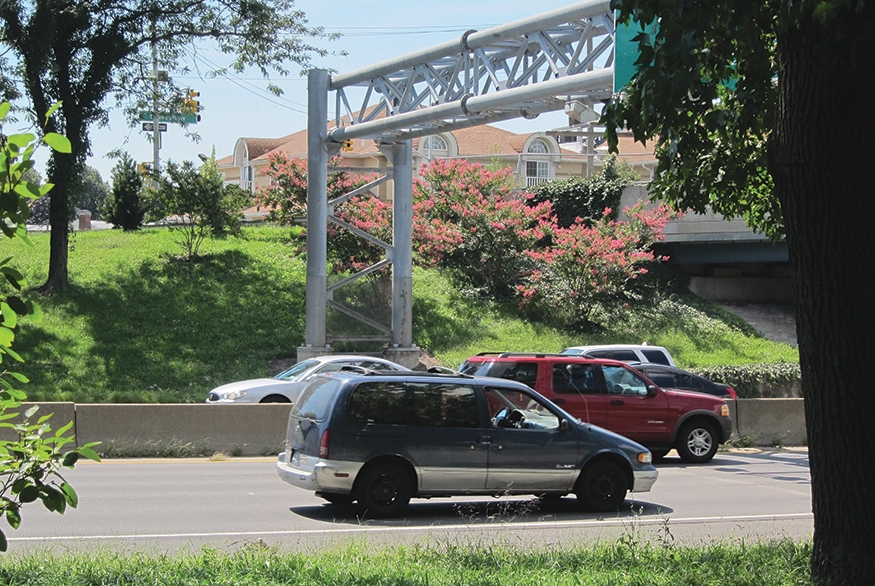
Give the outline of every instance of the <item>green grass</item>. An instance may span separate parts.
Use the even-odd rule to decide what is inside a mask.
[[[273,374],[272,361],[293,360],[304,339],[306,265],[296,230],[264,226],[247,228],[242,239],[208,240],[203,247],[206,259],[192,263],[178,260],[181,249],[167,229],[149,229],[133,233],[114,231],[77,232],[69,254],[70,292],[47,298],[30,291],[45,313],[41,324],[26,320],[19,327],[14,347],[26,360],[25,364],[3,365],[28,375],[32,382],[24,387],[30,399],[87,402],[202,402],[211,388],[228,382]],[[521,319],[513,304],[497,304],[463,296],[437,271],[417,269],[414,273],[414,342],[429,351],[445,366],[456,367],[467,357],[482,351],[522,351],[555,352],[566,346],[590,343],[648,343],[667,346],[682,367],[799,360],[796,349],[758,337],[738,319],[691,295],[670,296],[654,305],[619,311],[598,334],[578,335]],[[32,248],[17,240],[4,241],[4,256],[14,255],[13,265],[23,271],[32,287],[47,280],[49,234],[31,234]],[[370,298],[386,301],[386,293],[374,288]]]
[[[699,586],[810,586],[809,570],[810,544],[785,541],[755,544],[721,544],[697,548],[654,545],[623,537],[614,543],[530,551],[502,546],[447,545],[441,546],[406,546],[380,550],[360,545],[305,554],[284,552],[271,548],[251,546],[230,554],[209,550],[196,554],[169,555],[119,554],[100,551],[85,553],[11,555],[0,559],[0,582],[20,586],[75,586],[137,584],[235,586],[307,585],[312,586],[453,586],[457,585],[568,586]]]

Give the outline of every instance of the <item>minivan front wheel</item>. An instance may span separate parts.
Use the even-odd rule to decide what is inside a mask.
[[[684,424],[679,433],[676,448],[682,460],[689,463],[707,463],[714,457],[718,448],[717,436],[713,426],[706,422],[694,422]]]
[[[374,517],[390,517],[399,515],[407,506],[412,495],[411,482],[405,471],[398,466],[389,464],[383,464],[371,468],[364,473],[357,491],[357,500],[364,513]]]
[[[626,475],[622,467],[617,463],[605,460],[592,463],[583,470],[577,484],[575,493],[581,505],[587,510],[598,512],[605,512],[618,509],[624,502],[627,491],[627,482]]]

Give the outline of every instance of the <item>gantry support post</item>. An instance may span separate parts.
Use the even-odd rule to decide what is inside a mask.
[[[419,363],[419,350],[412,342],[412,228],[413,220],[412,199],[413,177],[413,152],[412,141],[408,139],[393,143],[380,143],[380,150],[393,165],[393,234],[392,259],[392,343],[385,353],[387,358],[409,367]]]
[[[312,357],[331,353],[327,343],[327,218],[328,214],[327,197],[328,156],[325,142],[328,113],[328,93],[330,78],[327,70],[311,69],[308,74],[308,139],[307,232],[307,259],[305,344],[298,349],[297,357],[299,361]]]

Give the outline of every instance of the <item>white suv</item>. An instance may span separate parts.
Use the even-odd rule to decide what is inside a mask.
[[[573,355],[579,355],[594,358],[610,359],[628,362],[655,363],[671,366],[677,366],[669,352],[663,347],[644,344],[639,345],[629,344],[610,344],[608,345],[594,345],[569,347],[562,350],[560,354]]]

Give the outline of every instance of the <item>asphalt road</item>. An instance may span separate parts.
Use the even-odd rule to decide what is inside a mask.
[[[360,520],[352,509],[330,506],[312,494],[283,483],[277,476],[273,459],[236,459],[214,462],[203,460],[109,460],[99,464],[83,463],[65,475],[79,494],[80,506],[62,516],[45,511],[37,502],[24,509],[22,526],[17,530],[5,527],[12,552],[36,549],[74,550],[99,547],[125,551],[199,551],[203,546],[228,551],[259,541],[295,550],[354,543],[378,546],[402,543],[441,544],[448,543],[534,547],[626,537],[696,545],[713,541],[799,539],[809,538],[813,527],[807,452],[782,450],[765,452],[720,452],[708,465],[687,465],[672,456],[658,465],[661,476],[650,493],[630,495],[622,512],[603,515],[581,512],[571,496],[554,505],[539,505],[536,500],[516,498],[465,498],[413,500],[405,517],[391,520]]]

